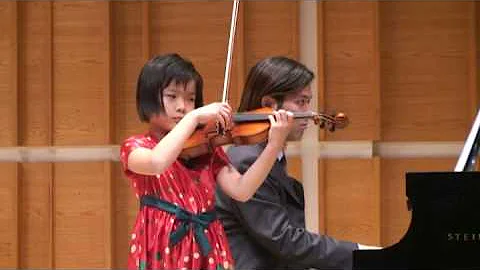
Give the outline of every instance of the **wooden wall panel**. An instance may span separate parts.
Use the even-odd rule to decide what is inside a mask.
[[[302,176],[301,165],[302,161],[301,157],[289,157],[287,163],[287,170],[290,176],[291,176],[302,182]]]
[[[17,123],[18,115],[17,99],[18,91],[17,85],[18,75],[18,52],[17,43],[18,39],[17,10],[17,3],[13,2],[0,2],[0,97],[0,115],[2,120],[0,122],[0,146],[16,146],[18,143],[18,127]],[[0,163],[0,169],[2,176],[0,183],[0,205],[2,205],[0,212],[0,268],[11,268],[18,267],[19,252],[18,229],[19,224],[18,215],[18,190],[19,186],[17,182],[18,178],[18,165],[15,163]]]
[[[55,2],[53,11],[54,51],[54,145],[95,145],[108,143],[110,133],[108,96],[109,86],[109,23],[108,2]],[[55,254],[57,267],[108,267],[110,258],[109,251],[110,237],[105,228],[109,227],[108,221],[111,209],[109,203],[110,191],[108,187],[109,167],[100,161],[91,163],[59,163],[55,165],[54,173],[55,183]]]
[[[138,49],[142,47],[142,22],[143,18],[142,13],[142,6],[146,3],[124,2],[115,2],[112,7],[113,21],[112,20],[113,28],[114,45],[113,52],[113,64],[112,66],[115,85],[115,133],[114,144],[120,144],[128,137],[134,134],[140,134],[146,131],[147,126],[141,123],[137,116],[135,96],[137,78],[141,68],[145,62],[144,55],[148,53]],[[115,255],[114,268],[125,268],[127,264],[127,256],[129,251],[128,243],[138,209],[138,203],[135,197],[129,182],[124,175],[120,164],[117,162],[113,168],[114,176],[113,181],[115,197],[115,215],[114,238],[116,241],[114,249]]]
[[[406,160],[402,159],[383,159],[381,162],[382,170],[381,203],[382,231],[381,235],[382,237],[381,242],[382,246],[388,246],[398,242],[405,235],[411,220],[411,213],[407,210],[406,197],[405,172],[412,172],[445,171],[453,171],[456,161],[455,159],[428,159],[414,158]]]
[[[2,185],[0,189],[0,204],[4,206],[0,210],[0,224],[3,224],[0,228],[0,238],[1,236],[0,245],[0,267],[5,268],[15,268],[18,264],[18,225],[17,210],[18,204],[17,187],[17,164],[13,163],[1,163],[0,168],[2,171],[2,181],[0,181]]]
[[[0,146],[85,145],[120,144],[126,137],[143,132],[146,128],[137,118],[135,106],[135,83],[141,67],[149,56],[169,52],[177,52],[192,60],[204,77],[206,102],[218,101],[221,97],[232,2],[99,2],[95,1],[23,2],[6,1],[0,3],[0,141]],[[345,111],[351,120],[350,126],[333,134],[320,133],[320,140],[439,141],[464,140],[478,103],[478,3],[464,1],[413,2],[327,1],[319,4],[318,85],[320,106],[328,110]],[[98,268],[125,268],[129,235],[138,207],[130,187],[118,163],[95,162],[91,163],[21,164],[1,163],[2,179],[0,189],[0,216],[0,267],[50,268],[55,267]],[[375,159],[322,160],[319,164],[321,179],[321,229],[338,238],[366,243],[387,245],[399,241],[410,221],[405,202],[405,171],[453,170],[454,159]],[[232,74],[230,102],[236,109],[247,70],[263,57],[277,55],[299,57],[298,14],[300,1],[246,1],[241,3]],[[301,157],[289,158],[288,170],[301,181]]]
[[[382,136],[384,140],[390,141],[455,140],[463,140],[471,124],[471,111],[468,100],[468,76],[469,36],[471,15],[469,2],[442,1],[440,2],[381,2],[380,7],[380,15],[382,99]]]
[[[151,21],[151,39],[152,43],[151,50],[151,54],[161,54],[175,52],[191,60],[204,79],[204,99],[205,103],[220,101],[222,97],[221,93],[223,85],[224,71],[227,52],[228,37],[230,26],[231,6],[231,2],[185,2],[181,3],[169,2],[152,2],[150,11]]]
[[[51,15],[52,9],[51,2],[41,1],[39,2],[19,2],[19,12],[21,19],[19,34],[21,38],[19,61],[19,68],[22,72],[22,76],[19,82],[19,93],[21,93],[19,101],[19,126],[21,132],[19,136],[21,146],[40,146],[51,145],[52,133],[52,115],[51,111],[52,97],[52,60],[52,19]],[[52,163],[25,163],[20,165],[21,203],[20,215],[21,219],[21,225],[19,229],[20,245],[20,268],[49,268],[53,267],[52,216],[53,196],[52,192],[53,184]]]
[[[377,209],[376,198],[379,195],[374,175],[375,171],[373,160],[343,159],[341,160],[330,160],[326,162],[326,181],[325,185],[326,195],[325,204],[326,202],[326,233],[340,239],[358,242],[364,244],[379,245],[379,223],[378,218],[379,214]]]
[[[298,59],[298,8],[299,2],[295,1],[247,1],[244,3],[245,11],[245,42],[246,64],[247,72],[258,61],[266,57],[281,55]]]
[[[319,105],[324,105],[325,112],[345,112],[349,118],[350,124],[344,129],[338,130],[334,133],[326,132],[320,134],[320,139],[333,140],[377,140],[379,126],[377,122],[379,112],[378,99],[377,76],[378,69],[376,45],[377,41],[376,30],[377,3],[373,1],[363,2],[340,2],[330,1],[323,4],[320,20],[323,26],[322,36],[323,40],[323,51],[319,52],[323,59],[323,73],[324,100],[319,101]],[[324,170],[324,190],[319,191],[325,195],[323,210],[320,214],[325,221],[325,233],[346,240],[355,241],[365,244],[379,244],[380,238],[380,208],[378,207],[379,187],[378,165],[376,160],[348,159],[344,160],[327,160],[318,170]]]
[[[332,140],[370,140],[375,139],[376,129],[377,100],[375,90],[375,35],[376,24],[375,17],[375,1],[361,2],[342,2],[332,1],[324,3],[324,45],[325,69],[325,111],[344,111],[350,119],[349,127],[334,133],[327,133],[327,139]]]

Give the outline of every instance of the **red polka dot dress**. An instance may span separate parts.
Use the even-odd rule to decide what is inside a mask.
[[[213,154],[200,157],[195,159],[195,164],[188,167],[179,160],[175,162],[161,174],[153,176],[137,174],[127,169],[127,160],[130,153],[138,147],[153,149],[159,140],[149,132],[148,134],[129,137],[122,145],[120,152],[120,159],[126,175],[130,180],[136,195],[141,204],[131,236],[128,263],[128,269],[232,269],[233,261],[225,233],[220,221],[214,217],[216,176],[219,170],[229,162],[222,148],[217,148]]]

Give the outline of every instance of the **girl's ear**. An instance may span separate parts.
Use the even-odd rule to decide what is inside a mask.
[[[278,108],[278,104],[276,100],[270,96],[264,96],[263,98],[262,96],[261,103],[262,107],[269,107],[273,109],[273,110],[277,110]]]

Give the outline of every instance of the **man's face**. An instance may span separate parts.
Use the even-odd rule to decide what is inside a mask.
[[[311,87],[310,85],[306,87],[293,93],[291,93],[285,96],[281,109],[293,112],[307,112],[311,110],[310,102],[311,104],[312,94]],[[298,141],[302,139],[305,130],[308,126],[308,119],[295,119],[294,126],[291,131],[287,138],[288,141]]]

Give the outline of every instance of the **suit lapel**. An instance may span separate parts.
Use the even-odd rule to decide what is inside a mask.
[[[271,170],[270,175],[276,181],[281,184],[284,189],[285,189],[287,194],[295,201],[304,207],[304,197],[303,188],[301,184],[295,179],[291,177],[287,174],[286,169],[281,163],[278,159],[277,159],[274,165]],[[258,156],[262,152],[266,145],[266,143],[262,143],[255,145],[255,150],[258,152]]]
[[[291,198],[298,203],[303,206],[304,204],[303,189],[300,183],[295,179],[291,177],[287,174],[286,170],[278,160],[277,160],[272,169],[270,175],[283,186],[287,193]]]

